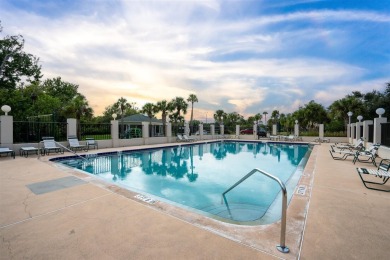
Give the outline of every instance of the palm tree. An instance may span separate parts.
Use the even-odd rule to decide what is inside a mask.
[[[161,100],[163,101],[158,101],[155,107],[156,108],[156,112],[161,112],[162,114],[161,113],[163,124],[163,129],[164,137],[166,134],[166,121],[168,114],[168,112],[172,112],[172,105],[165,100]]]
[[[214,120],[220,123],[221,124],[223,120],[223,118],[226,118],[226,113],[222,110],[217,110],[214,115]]]
[[[191,116],[190,120],[191,130],[191,134],[193,130],[193,106],[194,102],[198,102],[198,99],[196,95],[194,94],[190,94],[187,100],[187,101],[191,103]]]
[[[183,114],[186,114],[188,105],[182,97],[176,97],[170,102],[172,110],[176,110],[177,111],[170,115],[169,116],[170,118],[175,124],[176,129],[175,127],[174,133],[177,134],[178,132],[178,122],[180,122],[184,120],[184,118],[185,117],[181,116],[181,112],[183,112]]]
[[[261,120],[262,119],[262,115],[259,113],[257,113],[254,117],[254,118],[257,122]]]
[[[263,114],[265,119],[264,122],[265,126],[267,122],[267,121],[266,117],[268,113],[269,112],[264,111]]]
[[[80,121],[82,116],[92,117],[93,112],[92,108],[90,108],[85,96],[81,94],[78,93],[77,95],[73,97],[69,104],[67,104],[64,108],[64,114],[67,116],[75,117],[77,121],[77,135],[80,140],[81,138],[81,126]]]
[[[156,114],[157,109],[155,105],[151,103],[146,103],[142,108],[142,113],[146,114],[149,118],[150,119],[149,130],[149,135],[151,138],[152,131],[152,127],[151,129],[152,124],[151,121],[154,116],[155,112]]]

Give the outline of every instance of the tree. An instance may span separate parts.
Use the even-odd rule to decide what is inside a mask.
[[[222,110],[217,110],[214,114],[213,116],[215,121],[219,122],[221,124],[223,120],[223,118],[226,118],[226,113]]]
[[[313,100],[309,102],[309,103],[305,105],[304,110],[304,115],[305,117],[308,121],[308,125],[312,130],[316,125],[327,122],[327,113],[325,109],[322,105],[317,103]]]
[[[91,119],[93,115],[93,111],[91,107],[90,108],[88,102],[85,97],[85,96],[79,93],[64,107],[64,114],[67,118],[72,117],[76,118],[78,127],[77,128],[77,135],[80,140],[81,138],[81,125],[80,123],[83,116],[86,119]]]
[[[154,119],[154,115],[157,111],[157,109],[155,105],[151,103],[146,103],[142,108],[142,113],[146,114],[149,118],[150,119],[149,130],[149,135],[151,138],[152,134],[152,123],[151,121],[153,117]]]
[[[70,102],[78,93],[78,85],[63,81],[62,81],[61,77],[57,77],[57,78],[50,79],[46,79],[42,84],[42,90],[47,94],[54,97],[58,98],[61,102],[66,103]]]
[[[266,117],[268,113],[269,112],[264,111],[263,114],[265,119],[264,120],[264,124],[268,123],[267,122],[267,118]]]
[[[359,98],[353,95],[347,95],[346,97],[335,101],[329,106],[328,111],[329,109],[329,114],[328,114],[332,120],[340,120],[344,122],[345,130],[346,130],[349,119],[348,115],[346,114],[350,111],[352,111],[354,115],[364,114],[365,109],[364,104],[361,98]]]
[[[164,137],[166,134],[166,123],[167,117],[169,112],[172,112],[172,104],[165,100],[161,100],[163,101],[158,101],[156,105],[156,112],[161,112],[162,119],[163,123],[163,129]]]
[[[38,65],[39,59],[32,55],[23,51],[25,41],[24,40],[23,36],[19,35],[14,36],[7,36],[0,40],[0,85],[2,89],[7,89],[12,90],[16,89],[18,85],[23,86],[24,80],[30,83],[35,82],[39,82],[42,76],[41,73],[41,67],[42,66]],[[1,22],[0,24],[0,32],[2,32]]]
[[[191,103],[191,115],[190,120],[191,130],[191,134],[193,130],[193,122],[192,124],[193,118],[193,106],[194,102],[198,102],[198,99],[196,95],[194,94],[190,94],[187,100],[187,101]]]
[[[171,101],[172,109],[177,111],[170,115],[171,120],[172,120],[176,123],[184,120],[184,118],[185,117],[181,116],[181,112],[183,112],[183,114],[186,114],[188,105],[184,100],[182,97],[177,97]]]
[[[258,121],[256,122],[261,121],[262,117],[263,116],[259,113],[257,113],[254,117],[255,121]]]
[[[132,104],[128,102],[126,98],[122,97],[115,102],[115,103],[111,105],[106,107],[104,113],[103,111],[103,115],[104,121],[110,121],[111,118],[114,113],[122,116],[121,117],[121,118],[132,115],[138,113],[138,111],[134,106],[134,102],[132,106]]]

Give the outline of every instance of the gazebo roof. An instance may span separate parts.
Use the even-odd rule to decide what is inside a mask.
[[[162,124],[162,120],[154,118],[153,117],[150,121],[150,118],[142,114],[137,114],[129,116],[123,118],[124,123],[125,122],[130,122],[134,123],[134,122],[138,123],[145,122],[149,122]],[[121,121],[122,119],[118,119],[118,121]]]

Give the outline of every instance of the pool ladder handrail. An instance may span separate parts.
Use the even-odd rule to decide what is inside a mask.
[[[78,154],[74,151],[70,149],[69,149],[63,145],[55,141],[53,142],[58,145],[71,153],[72,153],[77,156],[86,161],[89,162],[88,158],[82,157],[82,156]],[[42,151],[41,150],[40,144],[44,142],[42,141],[41,140],[38,144],[38,151]],[[42,153],[38,152],[38,159],[40,159],[40,154]]]
[[[258,172],[276,181],[280,186],[283,194],[282,203],[282,209],[281,228],[280,245],[275,246],[280,252],[285,253],[289,253],[289,249],[285,244],[286,224],[286,220],[287,198],[287,190],[283,182],[278,178],[264,171],[257,168],[255,168],[238,181],[232,186],[224,192],[222,194],[223,197],[225,197],[225,194],[233,189],[249,177],[255,173]]]

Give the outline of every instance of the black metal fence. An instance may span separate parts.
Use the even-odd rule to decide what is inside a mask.
[[[96,140],[104,140],[111,139],[111,124],[109,123],[82,123],[78,126],[80,126],[81,140],[86,140],[84,139],[88,137],[92,137]]]
[[[18,121],[14,121],[13,126],[13,133],[14,143],[36,143],[42,141],[42,137],[49,136],[53,137],[57,141],[67,141],[67,122],[40,122]]]
[[[368,125],[368,142],[373,142],[374,132],[374,125],[372,124],[370,125]]]
[[[382,123],[381,126],[381,143],[382,145],[390,147],[390,122],[388,123]]]

